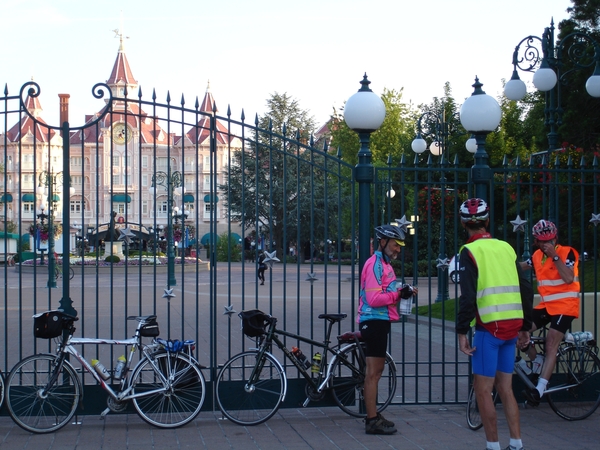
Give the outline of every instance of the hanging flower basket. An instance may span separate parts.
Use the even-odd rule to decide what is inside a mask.
[[[29,234],[35,238],[39,229],[39,237],[41,241],[47,241],[49,237],[49,223],[40,224],[42,223],[32,223],[29,229]],[[63,228],[61,223],[53,223],[53,227],[54,237],[55,238],[59,237],[63,232]]]

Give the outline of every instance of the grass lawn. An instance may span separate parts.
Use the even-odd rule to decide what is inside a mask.
[[[454,322],[456,318],[455,310],[457,299],[450,299],[444,302],[434,303],[430,306],[429,305],[419,306],[416,310],[416,315],[448,320]],[[583,290],[585,292],[594,292],[595,288],[594,283],[600,273],[600,261],[596,268],[596,277],[594,277],[594,260],[589,260],[579,266],[580,277],[583,270],[585,272],[585,276]],[[537,293],[537,284],[535,278],[533,281],[534,289],[534,293]]]

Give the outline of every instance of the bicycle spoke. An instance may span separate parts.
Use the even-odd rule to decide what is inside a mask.
[[[551,408],[561,417],[567,420],[580,420],[588,417],[600,406],[600,361],[595,353],[586,346],[582,348],[573,346],[565,349],[558,355],[556,367],[551,379],[551,388],[563,386],[571,386],[566,388],[546,394]]]
[[[234,356],[221,370],[217,378],[216,391],[217,399],[220,409],[227,418],[240,425],[255,425],[266,421],[276,413],[285,395],[287,384],[284,373],[279,363],[270,355],[264,354],[265,359],[262,369],[251,384],[248,379],[254,371],[257,360],[258,352],[251,351]]]

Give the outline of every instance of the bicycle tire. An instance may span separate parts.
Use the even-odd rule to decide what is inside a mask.
[[[72,280],[74,278],[75,274],[74,269],[71,267],[69,267],[69,279]]]
[[[475,431],[481,428],[483,425],[480,414],[474,389],[473,385],[471,385],[469,392],[466,411],[466,418],[468,426],[471,430]],[[493,402],[494,406],[497,402],[498,394],[495,387],[492,392]]]
[[[248,384],[248,380],[257,364],[258,351],[248,351],[239,354],[230,359],[221,369],[216,379],[216,396],[219,407],[222,412],[228,419],[237,424],[247,426],[257,425],[270,419],[277,411],[285,398],[287,387],[287,381],[283,367],[271,354],[265,352],[258,380],[251,385]]]
[[[0,369],[0,409],[1,409],[3,404],[5,392],[5,388],[4,375],[2,371]]]
[[[586,418],[593,414],[600,404],[600,391],[597,386],[600,381],[600,360],[593,350],[586,346],[583,350],[573,346],[565,349],[564,353],[558,355],[555,370],[551,378],[554,387],[558,387],[557,383],[571,383],[579,381],[575,387],[546,394],[549,405],[556,414],[562,418],[570,421],[581,420]]]
[[[367,416],[364,404],[364,376],[367,362],[363,359],[364,349],[360,351],[355,342],[341,351],[342,357],[337,357],[331,370],[332,375],[329,386],[338,407],[351,416],[363,418]],[[386,353],[385,365],[377,392],[377,397],[378,412],[382,412],[391,402],[395,394],[397,381],[395,364],[389,353]]]
[[[134,395],[133,402],[135,408],[140,417],[146,422],[158,428],[177,428],[190,422],[199,414],[205,398],[206,390],[206,385],[204,377],[198,364],[183,354],[162,352],[153,355],[152,359],[144,358],[134,368],[131,380]]]
[[[47,387],[49,381],[53,376],[56,369],[57,356],[48,354],[38,354],[26,358],[17,363],[8,376],[6,382],[6,402],[10,416],[17,425],[26,430],[38,434],[54,432],[69,423],[77,409],[81,393],[81,383],[74,368],[67,361],[63,362],[60,373],[55,377],[56,381],[51,387]],[[47,389],[46,393],[42,396],[42,389]]]

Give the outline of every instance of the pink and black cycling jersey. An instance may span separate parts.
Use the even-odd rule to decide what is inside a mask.
[[[359,303],[357,318],[357,323],[361,323],[369,320],[399,321],[399,316],[397,308],[398,297],[396,276],[392,266],[387,258],[379,251],[375,251],[373,255],[365,262],[360,282]]]

